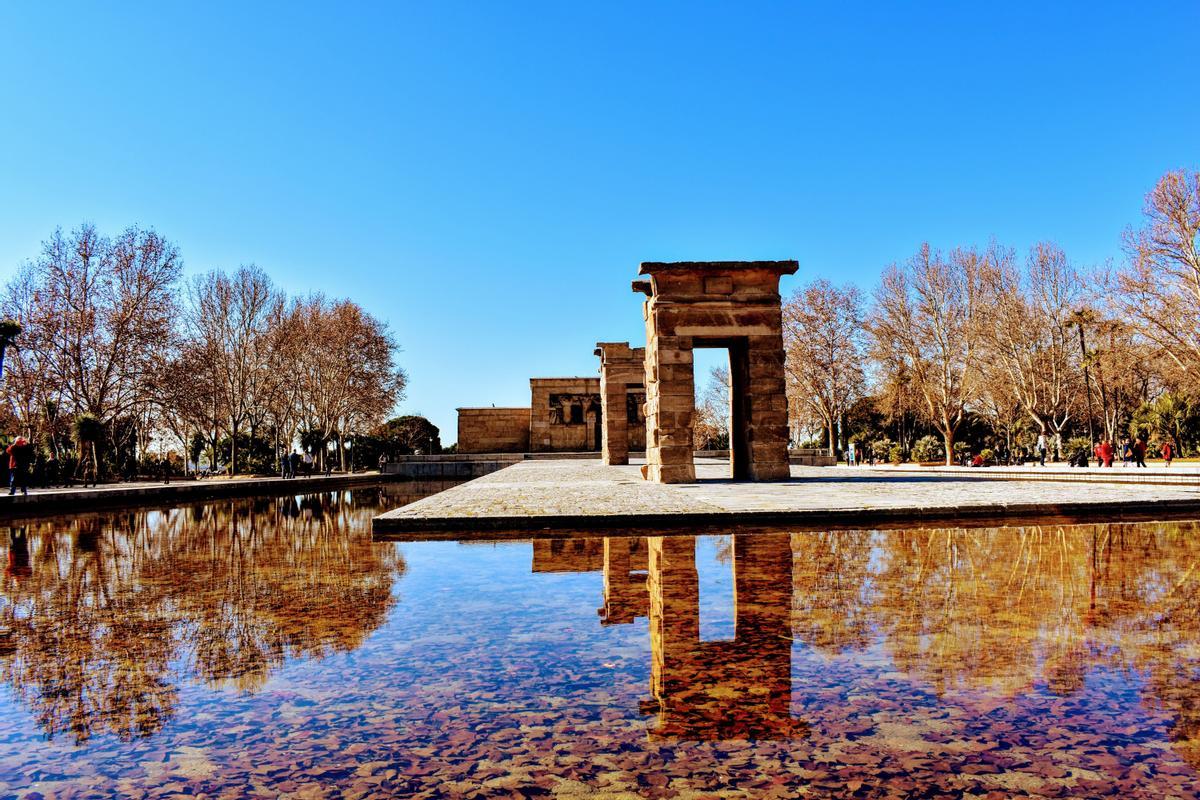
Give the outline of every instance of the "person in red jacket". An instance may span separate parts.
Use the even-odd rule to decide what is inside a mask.
[[[1161,455],[1165,462],[1165,466],[1169,467],[1170,466],[1174,456],[1174,449],[1172,441],[1168,439],[1168,440],[1164,442],[1161,448]]]
[[[10,495],[14,494],[19,484],[23,495],[28,495],[28,471],[33,458],[33,447],[23,436],[19,436],[5,451],[9,455],[10,487]]]
[[[1098,460],[1101,462],[1102,466],[1111,468],[1113,464],[1114,450],[1111,441],[1103,440],[1098,447]]]

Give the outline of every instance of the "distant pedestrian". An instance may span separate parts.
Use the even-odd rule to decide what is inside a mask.
[[[848,444],[847,453],[847,465],[852,467],[857,465],[857,461],[856,444],[852,441]]]
[[[378,467],[381,474],[384,470],[385,466],[387,462],[387,458],[386,454],[381,453],[378,460]]]
[[[1145,462],[1146,444],[1145,440],[1138,438],[1133,443],[1132,448],[1135,467],[1140,467],[1144,468],[1147,466]]]
[[[306,477],[312,477],[314,465],[314,458],[312,454],[306,450],[303,456],[303,463]]]
[[[1121,446],[1121,452],[1123,467],[1128,467],[1133,460],[1133,452],[1132,445],[1129,439],[1127,437],[1122,439]]]
[[[1163,443],[1160,451],[1166,467],[1170,467],[1172,461],[1174,457],[1174,451],[1173,442],[1169,439]]]
[[[297,475],[302,459],[299,453],[293,450],[289,457],[290,477],[295,478]]]
[[[1047,441],[1044,434],[1039,434],[1036,443],[1036,450],[1040,466],[1045,466],[1045,462],[1047,451]]]
[[[16,488],[20,487],[23,495],[28,495],[28,477],[29,469],[34,457],[34,451],[32,445],[22,436],[18,436],[14,442],[5,451],[9,457],[9,476],[10,496],[15,494]]]
[[[1097,458],[1100,466],[1105,467],[1112,468],[1114,456],[1114,449],[1111,442],[1105,439],[1098,446]]]
[[[53,488],[57,485],[59,477],[59,462],[54,452],[51,450],[44,464],[43,483],[43,488]]]
[[[286,450],[280,450],[280,454],[279,458],[281,479],[287,479],[290,477],[290,457]]]
[[[328,453],[326,453],[325,460],[325,469],[324,471],[325,477],[330,477],[333,467],[333,461],[331,455]]]

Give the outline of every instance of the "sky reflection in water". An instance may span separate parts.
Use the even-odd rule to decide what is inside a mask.
[[[296,498],[225,502],[170,510],[67,517],[15,527],[2,541],[7,565],[0,598],[0,797],[33,789],[58,796],[369,796],[755,796],[938,797],[1197,796],[1200,758],[1200,550],[1195,523],[874,532],[750,533],[703,537],[621,537],[505,543],[371,543],[368,521],[378,510],[411,500],[392,487]]]

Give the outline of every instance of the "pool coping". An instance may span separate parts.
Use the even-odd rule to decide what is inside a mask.
[[[289,478],[265,477],[238,479],[222,479],[178,480],[168,484],[148,482],[102,485],[92,488],[77,488],[33,492],[28,495],[0,495],[0,520],[32,518],[105,509],[133,508],[176,503],[189,503],[228,498],[304,494],[385,483],[422,482],[401,476],[372,473]]]
[[[965,505],[865,507],[809,509],[720,509],[693,512],[456,516],[399,516],[387,513],[372,520],[372,537],[380,541],[502,539],[550,537],[579,538],[624,531],[641,536],[650,530],[661,535],[683,535],[729,527],[788,528],[797,531],[839,529],[929,527],[953,523],[955,527],[976,527],[1012,523],[1017,520],[1031,524],[1074,524],[1104,522],[1148,521],[1193,516],[1200,513],[1200,493],[1195,498],[1042,502],[984,503]]]

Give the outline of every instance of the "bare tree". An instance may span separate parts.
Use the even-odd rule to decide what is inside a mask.
[[[1016,269],[1012,252],[993,246],[984,262],[982,287],[986,301],[979,306],[983,349],[981,362],[994,396],[1012,395],[1039,431],[1060,440],[1070,421],[1077,415],[1084,392],[1079,354],[1075,339],[1074,316],[1084,299],[1084,285],[1080,275],[1057,245],[1042,241],[1031,248],[1023,274]]]
[[[202,342],[224,401],[224,422],[230,437],[230,472],[235,475],[239,470],[238,437],[245,432],[257,409],[261,408],[277,375],[271,369],[270,349],[272,312],[284,302],[268,276],[255,265],[241,266],[231,277],[216,270],[196,279],[192,287],[191,326],[196,339]]]
[[[1126,315],[1137,323],[1142,334],[1157,345],[1184,375],[1193,378],[1200,373],[1200,192],[1200,173],[1180,170],[1166,173],[1145,199],[1143,228],[1126,230],[1124,241],[1129,264],[1119,277]]]
[[[294,302],[286,321],[289,332],[300,344],[295,348],[292,378],[297,384],[297,414],[313,432],[318,432],[324,442],[337,442],[338,463],[344,465],[344,438],[346,434],[363,432],[381,423],[403,395],[408,376],[394,364],[398,348],[384,324],[349,300],[329,301],[321,294]]]
[[[891,364],[902,365],[921,401],[926,418],[944,436],[947,464],[952,463],[954,438],[979,387],[979,327],[980,277],[985,257],[972,249],[955,249],[947,259],[924,243],[913,258],[901,267],[892,264],[885,272],[875,295],[875,305],[869,327],[873,349]]]
[[[785,366],[789,392],[797,405],[804,407],[820,422],[827,432],[827,445],[831,456],[836,452],[836,434],[846,411],[864,392],[865,381],[863,364],[864,340],[862,325],[863,305],[861,292],[856,286],[837,287],[822,278],[796,291],[783,307]]]
[[[39,259],[24,266],[6,291],[5,307],[24,327],[9,389],[25,425],[35,436],[43,426],[49,434],[49,447],[57,456],[69,416],[91,415],[104,430],[134,435],[151,399],[150,385],[165,342],[169,342],[176,314],[176,286],[182,267],[177,249],[154,231],[131,227],[112,240],[100,235],[91,225],[84,225],[66,235],[59,229],[45,242]]]
[[[693,444],[698,449],[721,449],[720,445],[728,446],[730,430],[731,404],[731,382],[729,368],[722,366],[715,366],[711,370],[704,388],[696,400],[696,417],[693,427]]]

